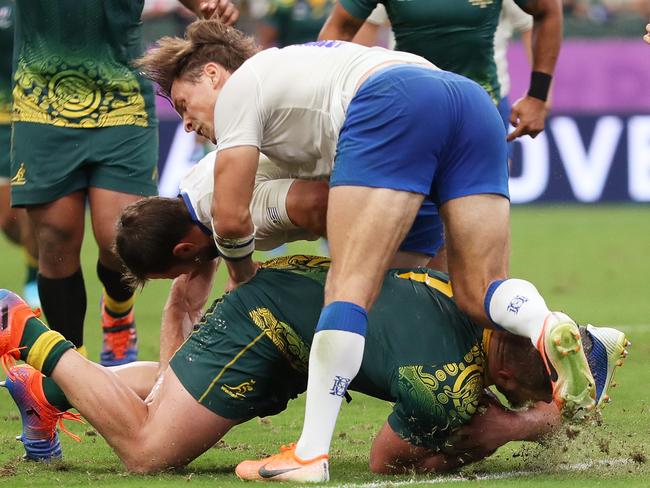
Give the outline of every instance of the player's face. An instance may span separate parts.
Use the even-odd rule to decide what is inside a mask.
[[[184,127],[187,132],[194,132],[216,143],[213,121],[214,117],[214,108],[220,90],[216,88],[209,77],[203,73],[198,80],[186,80],[181,78],[174,81],[171,90],[172,102],[176,110],[182,118]]]

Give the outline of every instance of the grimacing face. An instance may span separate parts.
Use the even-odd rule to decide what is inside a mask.
[[[214,130],[214,109],[217,98],[220,91],[215,85],[209,76],[203,72],[198,80],[190,80],[179,78],[173,82],[171,90],[172,103],[182,119],[185,131],[189,133],[193,131],[215,143],[216,141]]]

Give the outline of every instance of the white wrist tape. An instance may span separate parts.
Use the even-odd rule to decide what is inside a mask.
[[[240,238],[225,238],[215,234],[214,236],[215,243],[220,254],[227,260],[237,260],[245,258],[251,255],[255,249],[255,238],[254,234]]]

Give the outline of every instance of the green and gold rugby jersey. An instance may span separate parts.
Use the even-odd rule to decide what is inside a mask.
[[[146,127],[155,125],[153,86],[130,67],[130,62],[143,52],[140,17],[144,0],[16,0],[16,20],[13,122],[38,123],[73,128],[93,128],[130,125]]]
[[[264,264],[253,279],[217,301],[171,361],[172,368],[183,385],[198,402],[225,418],[243,419],[274,414],[284,410],[289,399],[305,390],[310,348],[323,303],[324,284],[329,266],[329,259],[301,255],[275,259]],[[483,387],[485,357],[481,330],[460,312],[451,297],[451,288],[445,276],[426,269],[390,270],[385,279],[381,293],[370,313],[363,360],[359,373],[350,385],[350,389],[396,403],[388,420],[394,431],[413,444],[434,448],[440,447],[450,431],[467,422],[476,410]]]
[[[365,19],[378,3],[384,3],[395,35],[396,49],[420,55],[442,69],[463,75],[475,81],[485,88],[496,103],[500,100],[500,91],[494,58],[493,40],[501,9],[502,0],[340,0],[341,5],[354,17]],[[514,0],[520,5],[525,5],[529,0]]]
[[[13,0],[0,0],[0,125],[6,125],[11,123],[11,83],[12,65],[13,49],[14,21],[13,16],[14,4]],[[9,148],[0,148],[3,151]]]
[[[271,0],[269,7],[269,11],[263,21],[276,29],[278,33],[277,43],[279,47],[308,42],[317,40],[320,31],[334,4],[334,0]]]

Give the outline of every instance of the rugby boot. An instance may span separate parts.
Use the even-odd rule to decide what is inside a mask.
[[[9,377],[0,386],[7,388],[20,412],[23,426],[22,433],[17,439],[23,443],[25,450],[24,459],[45,462],[62,458],[62,451],[57,431],[57,425],[75,440],[80,441],[79,437],[68,431],[63,424],[64,419],[82,422],[80,415],[67,412],[62,412],[49,404],[44,395],[42,384],[42,374],[31,366],[23,364],[11,368]]]
[[[22,295],[27,303],[33,308],[40,308],[41,306],[40,298],[38,290],[38,286],[36,280],[34,280],[25,283]]]
[[[592,410],[595,406],[596,391],[595,384],[582,344],[579,328],[572,319],[562,312],[551,312],[545,320],[542,331],[537,345],[551,380],[553,391],[553,398],[565,417],[572,418],[577,418]]]
[[[236,468],[235,472],[240,479],[248,481],[290,481],[303,483],[312,482],[329,482],[328,454],[321,455],[309,460],[302,460],[295,455],[295,444],[293,443],[288,446],[281,446],[280,453],[258,461],[243,461]]]
[[[3,368],[9,377],[10,369],[16,360],[20,359],[20,342],[22,338],[25,326],[28,319],[39,316],[40,311],[33,311],[30,307],[24,300],[14,293],[5,289],[0,289],[0,358]]]
[[[596,327],[589,324],[584,327],[580,327],[584,347],[589,366],[595,381],[597,406],[601,407],[610,401],[608,390],[613,384],[614,373],[617,367],[622,366],[624,361],[628,354],[627,348],[631,346],[631,342],[626,337],[624,333],[616,329],[607,327]]]
[[[135,323],[134,311],[133,307],[126,316],[116,318],[110,315],[107,311],[102,300],[100,304],[101,312],[101,321],[103,333],[103,345],[100,357],[100,364],[104,366],[115,366],[130,363],[136,361],[138,351]]]

